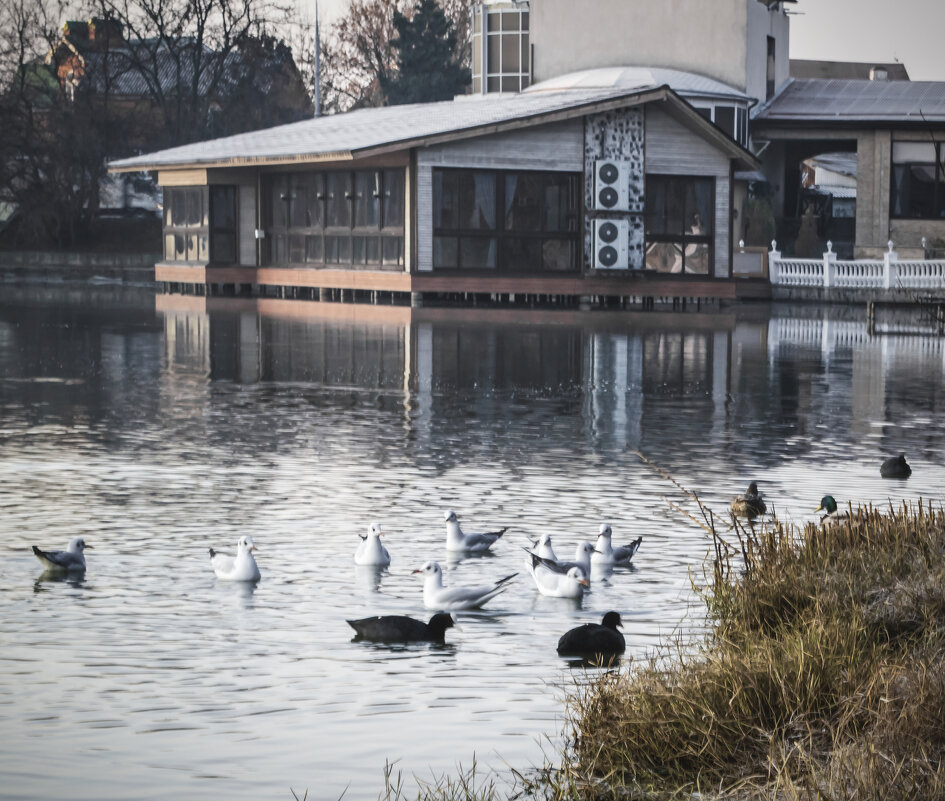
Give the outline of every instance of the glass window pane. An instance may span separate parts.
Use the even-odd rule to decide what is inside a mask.
[[[305,261],[308,263],[319,263],[323,262],[323,238],[319,235],[309,235],[305,237]]]
[[[455,171],[434,170],[433,179],[433,207],[434,227],[438,229],[455,229],[459,227],[459,173]]]
[[[523,231],[536,232],[541,230],[541,208],[540,203],[543,193],[544,178],[542,175],[523,173],[505,175],[505,227],[507,231]]]
[[[487,81],[487,92],[499,92],[501,87],[500,79],[497,77],[489,77]]]
[[[376,236],[365,237],[365,255],[364,262],[368,265],[378,266],[381,262],[380,245],[380,238]]]
[[[685,183],[686,205],[685,216],[686,226],[685,233],[691,235],[708,235],[712,234],[713,202],[713,186],[711,180],[694,179],[690,182]]]
[[[516,272],[538,272],[541,268],[541,258],[542,252],[540,239],[511,238],[505,245],[505,267]]]
[[[182,234],[174,234],[174,242],[175,260],[181,261],[182,260],[187,260],[186,237]]]
[[[502,13],[502,31],[518,31],[520,27],[520,14],[516,11],[511,12]]]
[[[516,93],[520,91],[520,79],[517,75],[512,77],[503,77],[501,80],[501,91],[508,93]]]
[[[298,235],[290,235],[288,239],[288,260],[290,264],[299,264],[304,262],[305,240],[304,236]]]
[[[355,236],[351,238],[351,262],[356,265],[363,265],[365,262],[365,237],[361,236]]]
[[[326,264],[337,264],[339,261],[339,244],[340,238],[336,236],[326,236],[324,239],[324,244],[325,256],[324,260]]]
[[[354,227],[379,227],[380,219],[381,171],[359,171],[355,173],[354,206]]]
[[[522,12],[521,17],[521,26],[523,31],[529,31],[529,12],[525,11],[527,12]]]
[[[210,206],[211,226],[215,228],[235,230],[236,226],[236,188],[232,186],[213,186],[210,190]]]
[[[458,240],[454,237],[434,237],[433,248],[433,264],[434,268],[454,268],[458,266]]]
[[[704,244],[689,244],[685,246],[685,272],[695,274],[709,274],[709,259],[710,249],[708,245]]]
[[[460,263],[463,268],[472,269],[492,269],[496,268],[497,240],[490,238],[462,238],[460,242]]]
[[[497,35],[490,35],[487,40],[487,68],[489,74],[497,74],[501,72],[501,36]]]
[[[726,106],[716,106],[715,111],[715,122],[716,126],[723,130],[728,136],[734,139],[736,134],[735,129],[735,108]]]
[[[682,273],[682,248],[680,243],[668,242],[649,243],[646,249],[645,263],[646,269],[666,273]]]
[[[385,170],[383,176],[384,189],[383,204],[383,214],[382,223],[384,228],[393,228],[402,229],[405,224],[404,212],[405,202],[405,193],[404,170]]]
[[[171,234],[166,234],[164,238],[164,254],[165,260],[176,260],[175,243],[175,235]]]
[[[497,225],[496,192],[496,173],[481,171],[463,171],[458,173],[459,177],[460,227],[475,230],[495,230]]]
[[[201,198],[200,190],[188,190],[186,193],[186,214],[184,224],[191,226],[200,226],[202,221]]]
[[[545,240],[542,244],[542,270],[552,272],[577,270],[576,247],[574,241],[566,240]]]
[[[497,11],[490,12],[486,12],[487,24],[487,31],[497,31],[500,29],[501,19],[501,12]]]
[[[520,49],[519,36],[516,34],[507,34],[502,36],[502,64],[501,73],[517,73],[521,72],[520,57]]]
[[[933,143],[929,142],[893,142],[892,149],[893,163],[935,163],[935,148]]]
[[[351,214],[349,196],[350,192],[349,183],[349,174],[341,172],[331,172],[326,174],[326,185],[327,223],[329,227],[350,227]]]
[[[403,238],[398,236],[385,236],[382,241],[383,261],[384,265],[403,265]]]
[[[272,219],[272,226],[283,228],[287,225],[289,202],[290,198],[287,183],[287,176],[283,175],[279,175],[274,177],[272,185],[271,199]]]

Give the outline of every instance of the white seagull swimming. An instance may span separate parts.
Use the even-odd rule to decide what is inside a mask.
[[[251,536],[243,535],[237,542],[237,553],[235,557],[216,552],[213,548],[209,549],[211,564],[217,578],[224,580],[256,582],[262,577],[252,553],[257,549]]]
[[[559,561],[553,549],[551,542],[551,535],[545,533],[532,543],[532,551],[529,553],[534,553],[541,557],[555,562]]]
[[[540,594],[551,597],[581,599],[585,591],[590,585],[585,573],[581,567],[575,565],[565,568],[550,560],[544,559],[536,554],[532,553],[532,564],[530,570],[531,574]]]
[[[442,570],[438,562],[428,561],[421,568],[413,570],[414,574],[420,573],[424,575],[423,599],[425,608],[433,610],[455,611],[479,608],[492,598],[507,589],[509,581],[519,574],[515,573],[503,578],[491,585],[475,587],[443,587]]]
[[[380,523],[375,522],[370,525],[367,535],[359,535],[363,541],[358,545],[354,559],[356,565],[386,566],[390,564],[391,560],[389,552],[380,542],[380,536],[383,534]]]
[[[507,527],[494,532],[463,534],[455,511],[449,510],[443,514],[446,522],[447,550],[456,552],[475,553],[484,553],[507,531]]]
[[[74,537],[69,542],[65,550],[61,551],[45,551],[34,545],[32,549],[33,553],[42,564],[46,570],[60,572],[65,571],[70,572],[85,571],[86,565],[84,550],[93,548],[91,545],[87,545],[82,537]]]
[[[642,535],[627,545],[612,547],[612,529],[609,524],[605,523],[600,526],[595,552],[591,557],[592,563],[600,565],[628,565],[642,542]]]
[[[595,547],[590,543],[586,541],[582,541],[576,544],[574,560],[570,561],[557,559],[551,560],[556,563],[558,567],[566,571],[573,567],[579,567],[586,577],[591,575],[591,563],[592,557],[596,552]]]

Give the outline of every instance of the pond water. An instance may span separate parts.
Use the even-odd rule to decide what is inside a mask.
[[[720,512],[753,479],[782,518],[804,523],[827,490],[843,504],[924,498],[940,503],[945,493],[945,338],[868,335],[861,310],[756,306],[701,314],[374,308],[299,302],[163,296],[115,286],[6,286],[0,292],[0,550],[5,565],[0,604],[0,799],[291,799],[290,789],[321,799],[378,798],[388,760],[412,783],[477,762],[481,769],[540,765],[561,739],[564,692],[585,675],[554,654],[559,634],[612,608],[623,613],[629,659],[643,657],[671,638],[704,627],[704,613],[690,586],[701,579],[710,544],[704,532],[666,502],[686,503],[679,490],[637,457],[639,451]],[[447,584],[482,584],[519,570],[509,590],[478,612],[461,614],[445,645],[381,646],[355,642],[344,619],[391,613],[426,618],[415,568],[432,558],[445,564]],[[595,535],[602,520],[612,523],[617,543],[644,536],[632,567],[596,581],[581,603],[539,596],[525,570],[523,546],[546,531],[561,554]],[[210,570],[207,548],[230,551],[243,533],[255,537],[262,579],[255,588],[217,581]],[[442,513],[455,508],[467,530],[510,527],[490,556],[448,561]],[[44,575],[29,546],[60,548],[75,534],[93,544],[84,581],[54,581]],[[352,564],[358,537],[375,520],[382,523],[394,562],[379,574]],[[905,451],[915,471],[907,482],[880,479],[880,460]]]

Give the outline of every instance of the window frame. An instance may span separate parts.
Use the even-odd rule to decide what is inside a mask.
[[[945,221],[945,162],[945,140],[924,141],[904,140],[893,140],[890,152],[889,195],[889,219],[902,220]],[[932,167],[934,175],[932,183],[931,216],[922,216],[899,210],[903,204],[898,192],[896,178],[897,168],[905,171],[906,176],[911,176],[914,168]],[[932,145],[932,161],[922,161],[910,160],[896,161],[896,144],[907,145]],[[911,188],[906,187],[905,199],[910,199]]]
[[[675,245],[681,258],[679,274],[714,277],[716,273],[715,255],[717,180],[715,176],[647,173],[645,179],[644,244],[644,271],[668,274],[676,274],[674,270],[666,271],[659,270],[649,266],[651,246],[663,244]],[[657,231],[651,230],[651,219],[655,217],[650,202],[657,195],[655,183],[661,183],[683,193],[683,210],[679,232],[674,232],[667,230]],[[707,185],[709,201],[708,208],[708,218],[707,233],[695,234],[686,230],[686,182]],[[705,246],[708,269],[704,272],[688,271],[686,263],[687,253],[691,247]],[[664,189],[663,198],[667,197],[669,193]]]
[[[432,219],[433,270],[444,274],[462,272],[546,275],[578,274],[581,270],[583,235],[581,229],[581,211],[583,195],[583,178],[581,173],[561,171],[468,169],[464,168],[433,168],[433,203],[430,211]],[[494,224],[475,227],[437,224],[438,209],[443,208],[440,188],[447,179],[456,181],[458,187],[465,180],[475,182],[477,176],[483,178],[493,177],[493,204]],[[546,180],[533,211],[538,220],[537,228],[508,228],[508,221],[515,208],[507,202],[510,180],[514,178],[513,199],[519,182],[523,179]],[[563,226],[548,226],[549,205],[541,203],[546,197],[545,192],[556,182],[567,187],[564,207],[559,203],[556,217]],[[467,261],[478,249],[491,247],[494,242],[494,263],[490,266],[479,263],[470,265]],[[537,266],[518,261],[519,254],[530,249],[537,258]],[[564,269],[551,269],[550,264],[566,250],[568,267]],[[457,221],[463,211],[469,211],[459,192],[456,197]],[[439,260],[444,252],[456,253],[454,264],[445,264]]]
[[[405,268],[406,167],[379,167],[365,170],[315,170],[274,172],[265,174],[262,181],[263,218],[267,239],[263,254],[263,264],[311,268],[359,269],[399,271]],[[358,224],[360,210],[371,210],[371,224]],[[304,203],[301,212],[293,207],[294,203]],[[278,208],[278,203],[287,203],[283,211]]]
[[[196,185],[194,186],[168,187],[163,188],[163,240],[164,260],[168,262],[193,263],[207,264],[210,260],[209,201],[209,185]],[[196,221],[188,220],[187,206],[198,199],[198,217]],[[179,237],[183,243],[182,250],[177,243]],[[173,250],[168,244],[173,240]]]

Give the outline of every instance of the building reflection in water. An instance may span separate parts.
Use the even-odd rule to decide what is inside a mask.
[[[684,448],[686,438],[713,439],[735,432],[733,448],[763,447],[766,441],[825,425],[866,429],[899,410],[915,413],[908,389],[916,380],[929,381],[929,358],[941,387],[943,346],[942,338],[870,337],[863,322],[822,319],[819,310],[768,316],[766,307],[712,314],[542,311],[507,309],[406,308],[260,299],[207,298],[159,295],[156,301],[164,322],[167,369],[173,373],[241,383],[286,382],[397,396],[404,424],[419,438],[428,434],[432,421],[456,414],[456,397],[467,400],[459,415],[490,423],[509,413],[510,400],[552,402],[561,416],[580,420],[583,437],[599,447]],[[938,393],[921,393],[929,412],[939,411]],[[679,442],[666,443],[667,432],[677,432]]]

